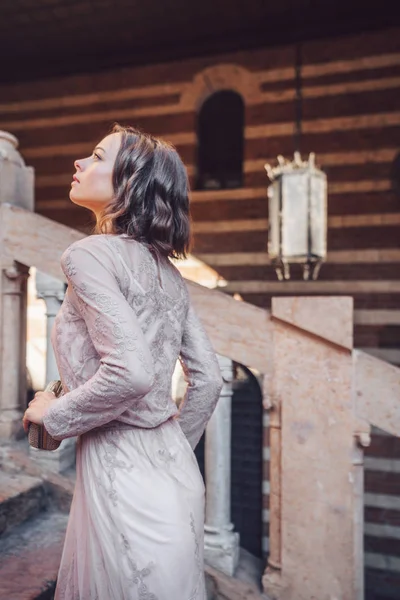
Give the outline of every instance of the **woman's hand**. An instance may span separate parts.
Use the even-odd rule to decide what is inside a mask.
[[[47,410],[58,398],[51,392],[47,392],[43,391],[41,392],[36,392],[34,399],[30,401],[22,419],[25,432],[28,433],[29,426],[29,422],[35,423],[39,425],[43,425],[43,417]]]

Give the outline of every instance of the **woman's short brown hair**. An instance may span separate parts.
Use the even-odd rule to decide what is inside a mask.
[[[189,183],[186,169],[176,149],[168,143],[141,132],[134,128],[115,125],[111,133],[121,133],[121,143],[115,162],[112,178],[114,193],[113,201],[101,214],[96,225],[95,233],[104,233],[125,234],[146,245],[160,255],[176,258],[184,258],[190,249],[191,233],[189,206]]]

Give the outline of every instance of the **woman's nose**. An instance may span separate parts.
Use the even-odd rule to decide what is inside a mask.
[[[82,170],[81,167],[80,162],[79,160],[75,160],[74,162],[74,166],[77,171],[81,171]]]

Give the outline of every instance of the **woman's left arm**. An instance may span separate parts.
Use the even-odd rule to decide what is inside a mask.
[[[113,420],[131,406],[134,399],[142,397],[148,393],[153,385],[154,373],[152,357],[134,310],[128,303],[121,291],[116,276],[112,255],[100,236],[93,236],[75,243],[62,255],[61,266],[71,287],[73,300],[86,324],[92,343],[100,358],[100,366],[96,373],[84,384],[64,395],[52,403],[43,416],[43,422],[48,432],[57,440],[79,435]]]

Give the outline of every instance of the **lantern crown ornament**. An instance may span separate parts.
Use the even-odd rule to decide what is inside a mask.
[[[269,226],[268,253],[275,269],[279,280],[290,280],[290,265],[296,263],[303,266],[303,276],[305,280],[317,278],[322,263],[326,260],[327,246],[327,181],[326,176],[315,164],[315,154],[311,153],[306,161],[302,160],[300,153],[295,151],[293,161],[288,161],[282,156],[277,157],[278,165],[274,167],[266,163],[265,168],[271,183],[268,188],[269,214]]]

